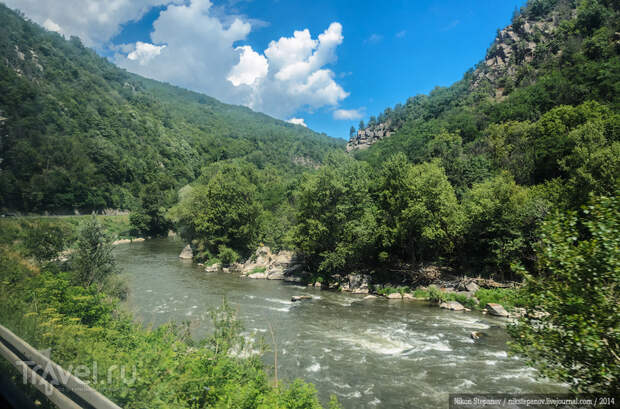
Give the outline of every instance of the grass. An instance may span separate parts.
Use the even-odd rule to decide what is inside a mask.
[[[23,239],[26,232],[30,227],[38,223],[46,223],[57,226],[68,232],[71,240],[76,237],[80,226],[91,215],[85,215],[81,216],[65,216],[61,217],[55,216],[19,217],[0,218],[0,244],[12,245],[17,244]],[[97,219],[103,225],[107,232],[111,234],[114,239],[124,239],[134,238],[138,237],[132,234],[128,215],[106,216],[98,214]]]
[[[259,273],[264,273],[266,271],[266,267],[256,267],[251,270],[250,274]]]
[[[394,293],[399,293],[402,295],[410,291],[410,288],[406,286],[394,287],[389,286],[385,286],[382,288],[375,288],[375,292],[380,295],[387,296]]]

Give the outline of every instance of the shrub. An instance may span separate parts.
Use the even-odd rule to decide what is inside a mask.
[[[232,249],[228,247],[221,245],[220,245],[218,249],[218,257],[220,261],[221,261],[223,265],[230,265],[236,262],[239,258],[239,254]]]

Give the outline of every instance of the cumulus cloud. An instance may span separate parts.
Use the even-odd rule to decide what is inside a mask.
[[[183,0],[66,0],[59,1],[54,0],[2,0],[8,7],[18,9],[34,21],[40,24],[49,30],[80,37],[85,44],[89,46],[100,47],[121,30],[121,24],[131,21],[137,21],[152,7],[175,3],[182,3]]]
[[[239,63],[232,68],[227,78],[235,87],[243,84],[248,85],[253,85],[257,80],[266,76],[268,72],[268,63],[265,57],[257,53],[249,46],[242,46],[235,49],[242,52]]]
[[[145,43],[138,41],[135,46],[135,49],[128,54],[127,57],[129,60],[136,61],[141,65],[145,65],[156,56],[160,55],[161,51],[167,46],[164,45],[160,46],[156,46],[152,44]]]
[[[42,26],[46,29],[50,31],[53,31],[58,33],[63,34],[63,31],[61,27],[52,20],[48,18],[43,22]]]
[[[306,124],[304,119],[302,118],[296,118],[294,117],[287,120],[287,122],[294,124],[304,126],[302,127],[307,127],[307,124]]]
[[[337,61],[336,50],[343,40],[341,24],[334,22],[314,40],[308,29],[294,32],[292,37],[283,37],[276,41],[272,41],[264,53],[269,65],[268,75],[252,87],[249,97],[248,104],[251,108],[280,117],[285,117],[303,107],[314,109],[324,106],[334,106],[349,95],[336,81],[334,72],[324,66]]]
[[[358,109],[352,109],[348,110],[342,109],[338,109],[333,112],[333,118],[339,120],[355,120],[360,119],[364,117],[364,108]]]

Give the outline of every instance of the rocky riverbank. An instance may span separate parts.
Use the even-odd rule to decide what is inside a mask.
[[[476,295],[479,290],[500,290],[514,287],[516,283],[501,283],[486,278],[457,277],[435,266],[424,266],[412,275],[418,278],[412,282],[420,282],[419,277],[423,277],[424,286],[408,286],[406,281],[397,283],[383,282],[376,282],[376,277],[362,273],[342,275],[333,275],[328,283],[318,279],[305,269],[303,257],[291,251],[285,250],[274,252],[267,246],[261,246],[245,263],[237,263],[227,266],[217,263],[205,266],[205,271],[214,272],[235,273],[249,279],[281,280],[327,290],[347,292],[355,294],[366,294],[365,299],[382,298],[390,300],[417,301],[433,301],[441,308],[456,311],[468,312],[475,309],[483,313],[501,317],[518,317],[526,313],[518,308],[513,308],[510,312],[499,303],[487,302],[482,305]],[[186,259],[192,259],[192,249],[188,244],[178,257]]]

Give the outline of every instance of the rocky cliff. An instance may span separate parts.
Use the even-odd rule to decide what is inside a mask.
[[[349,140],[346,147],[346,151],[350,152],[354,150],[362,150],[366,149],[381,139],[391,136],[396,130],[391,121],[387,121],[376,125],[370,126],[364,129],[358,130],[356,134]]]
[[[471,89],[475,90],[488,83],[494,91],[496,100],[500,100],[511,91],[521,77],[533,75],[525,75],[525,70],[532,70],[539,63],[550,55],[557,52],[552,41],[556,30],[561,21],[574,18],[576,14],[575,9],[558,6],[544,16],[529,18],[527,14],[522,14],[513,18],[512,24],[498,31],[494,41],[487,51],[484,61],[478,64],[474,72]]]

